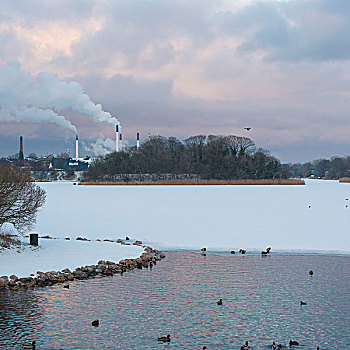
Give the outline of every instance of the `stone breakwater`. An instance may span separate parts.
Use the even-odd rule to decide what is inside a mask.
[[[159,261],[165,257],[165,253],[159,253],[159,251],[148,246],[147,246],[139,258],[133,259],[123,259],[118,262],[100,260],[96,265],[88,265],[76,268],[73,272],[67,268],[60,271],[50,271],[46,272],[38,271],[34,274],[28,277],[19,278],[15,275],[0,277],[0,289],[8,289],[15,291],[21,288],[24,289],[39,287],[51,286],[55,284],[62,284],[77,280],[84,280],[97,277],[112,276],[116,274],[122,275],[124,273],[134,269],[151,268]]]

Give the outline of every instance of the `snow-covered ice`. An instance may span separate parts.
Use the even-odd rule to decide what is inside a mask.
[[[59,239],[39,239],[39,243],[40,247],[35,248],[27,247],[19,253],[14,249],[1,251],[0,256],[0,276],[14,274],[18,277],[26,277],[38,271],[58,271],[67,268],[73,270],[78,267],[88,265],[96,264],[100,260],[108,260],[116,262],[125,258],[138,258],[142,253],[144,248],[137,246],[120,245],[116,243],[108,242],[71,241]]]
[[[212,250],[227,250],[243,248],[260,250],[270,246],[275,250],[313,250],[350,252],[349,226],[350,220],[350,184],[341,184],[336,181],[307,180],[305,186],[154,186],[75,186],[71,183],[46,183],[40,184],[47,192],[47,202],[38,216],[36,230],[42,235],[48,234],[57,237],[73,237],[82,236],[92,239],[115,238],[128,236],[144,241],[155,248],[166,249],[198,249],[204,246]]]

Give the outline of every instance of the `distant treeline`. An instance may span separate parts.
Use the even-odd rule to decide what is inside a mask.
[[[350,176],[350,157],[348,156],[346,157],[333,157],[330,159],[323,159],[315,160],[311,162],[290,164],[285,164],[282,166],[285,173],[289,173],[289,176],[294,177],[307,177],[311,175],[315,175],[317,177],[335,178],[337,179]]]
[[[266,150],[256,148],[254,142],[246,137],[230,136],[198,135],[182,141],[174,137],[152,136],[142,143],[139,149],[135,147],[125,148],[121,152],[108,154],[104,157],[98,157],[85,173],[84,181],[115,181],[121,178],[126,181],[130,180],[128,175],[132,173],[135,180],[135,175],[139,174],[142,180],[142,174],[169,174],[180,175],[176,178],[183,178],[214,179],[222,180],[229,179],[269,179],[286,177],[287,174],[283,174],[280,162]]]

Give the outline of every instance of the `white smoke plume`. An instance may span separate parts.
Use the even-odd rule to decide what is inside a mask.
[[[33,78],[30,73],[22,71],[18,61],[8,61],[6,66],[0,66],[0,121],[29,121],[39,123],[43,122],[56,124],[69,129],[77,133],[76,127],[72,123],[58,113],[68,109],[90,116],[95,122],[104,122],[113,125],[120,124],[118,120],[110,115],[110,113],[103,111],[101,105],[93,103],[88,95],[84,93],[82,86],[76,82],[59,81],[56,75],[42,72]]]
[[[87,143],[83,142],[83,146],[85,151],[93,153],[94,156],[104,156],[108,154],[108,153],[115,152],[116,148],[116,146],[115,139],[105,138],[101,133],[99,137],[95,142]],[[120,149],[122,149],[128,145],[128,141],[127,140],[123,141],[121,145],[120,143]]]

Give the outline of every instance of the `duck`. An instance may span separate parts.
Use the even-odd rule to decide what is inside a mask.
[[[277,350],[277,347],[274,341],[273,340],[271,347],[271,348],[275,350],[276,348]]]
[[[303,301],[300,301],[300,305],[307,305],[307,303]]]
[[[169,334],[166,336],[160,337],[156,340],[159,341],[166,342],[170,342],[170,334]]]
[[[202,250],[200,251],[205,252],[207,249],[205,247],[200,249]]]
[[[296,346],[297,346],[300,344],[296,341],[290,340],[289,343],[289,347]]]
[[[202,350],[206,350],[207,348],[208,347],[204,346],[203,345]]]
[[[262,250],[261,255],[268,255],[268,251],[263,251]]]
[[[246,250],[242,249],[241,250],[240,248],[239,253],[244,254],[246,253]]]
[[[241,346],[241,350],[249,350],[250,348],[249,344],[248,346],[248,341],[246,341],[244,345]]]
[[[98,319],[93,321],[92,321],[91,325],[92,323],[92,326],[97,327],[99,326],[99,320]]]
[[[69,285],[69,284],[67,284],[62,287],[68,289],[70,288]]]
[[[222,305],[223,303],[221,297],[218,302],[217,300],[217,305]]]
[[[312,277],[313,273],[313,270],[310,270],[309,272],[309,276],[310,274]]]
[[[22,348],[25,349],[33,349],[35,350],[36,346],[36,341],[32,341],[32,343],[27,343],[22,345]]]
[[[229,253],[233,254],[237,253],[233,250]]]
[[[278,348],[280,350],[287,350],[284,348],[282,348],[284,347],[280,344],[279,343]]]

